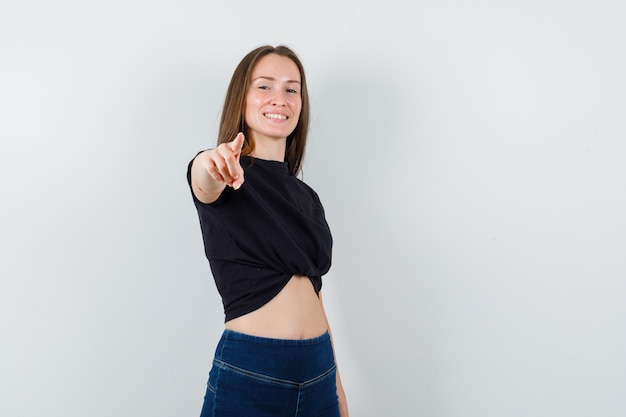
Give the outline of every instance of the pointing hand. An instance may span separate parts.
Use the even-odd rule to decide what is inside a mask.
[[[240,163],[241,150],[244,143],[244,134],[240,132],[233,141],[227,143],[223,143],[207,153],[208,160],[207,167],[207,171],[210,176],[217,181],[230,186],[236,190],[240,188],[244,181],[244,173]]]

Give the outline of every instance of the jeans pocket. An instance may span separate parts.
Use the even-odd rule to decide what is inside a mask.
[[[295,415],[297,410],[298,388],[296,384],[276,383],[275,378],[263,376],[254,372],[244,372],[240,369],[236,370],[229,366],[223,366],[219,368],[219,379],[217,383],[217,391],[215,395],[214,415],[222,417],[234,417],[249,416],[262,417]]]
[[[207,383],[207,387],[201,412],[200,417],[214,417],[215,413],[215,407],[216,387],[218,374],[219,370],[217,366],[214,365],[211,369]]]
[[[216,391],[217,381],[219,371],[219,367],[214,364],[211,369],[210,371],[208,380],[207,385],[207,390],[211,391],[214,395]]]

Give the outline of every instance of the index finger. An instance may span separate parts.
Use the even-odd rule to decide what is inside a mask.
[[[232,151],[237,153],[236,156],[238,159],[241,150],[245,141],[245,137],[243,133],[239,132],[233,141],[230,142],[230,147]]]
[[[244,134],[240,132],[233,141],[227,144],[232,153],[232,158],[227,158],[225,162],[227,166],[228,172],[233,181],[230,184],[233,188],[238,189],[243,182],[243,175],[244,173],[239,161],[240,161],[241,150],[243,146],[244,142]]]

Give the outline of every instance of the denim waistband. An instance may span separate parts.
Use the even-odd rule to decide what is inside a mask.
[[[227,329],[225,329],[223,333],[223,338],[243,343],[256,344],[266,344],[284,346],[293,346],[297,347],[314,345],[319,344],[324,344],[331,340],[328,331],[317,337],[308,339],[277,339],[251,335],[246,334]]]
[[[334,368],[335,364],[333,351],[329,333],[327,332],[318,337],[300,340],[288,339],[275,339],[249,335],[226,329],[223,334],[218,344],[215,355],[217,361],[254,373],[299,383],[311,380]]]

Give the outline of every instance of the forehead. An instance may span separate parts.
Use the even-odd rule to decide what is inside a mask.
[[[301,80],[299,69],[294,61],[287,57],[274,54],[268,54],[259,60],[253,69],[251,78],[253,80],[259,77],[265,77],[270,78],[291,80],[300,82]]]

